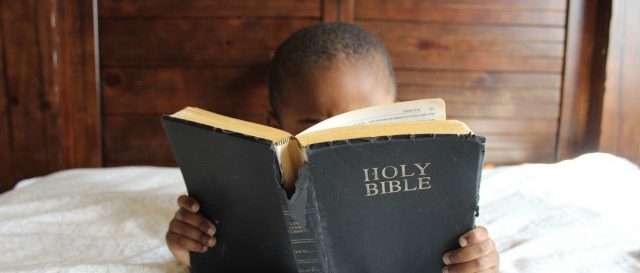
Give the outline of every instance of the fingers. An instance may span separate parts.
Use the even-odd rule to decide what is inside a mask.
[[[197,212],[199,209],[199,204],[195,199],[190,197],[186,195],[182,195],[178,197],[177,202],[179,207],[184,208],[192,212]]]
[[[215,233],[216,229],[215,225],[214,225],[204,217],[197,213],[192,212],[184,208],[180,208],[175,215],[175,219],[176,219],[192,226],[197,227],[201,231],[211,236]]]
[[[448,265],[443,268],[443,273],[458,273],[467,272],[471,273],[480,272],[497,272],[498,264],[498,256],[497,252],[493,251],[487,255],[471,261],[457,264]]]
[[[209,249],[208,247],[200,242],[187,237],[180,234],[169,231],[166,235],[167,244],[172,248],[182,249],[187,250],[194,252],[203,252]]]
[[[482,227],[478,227],[460,236],[459,241],[461,248],[445,253],[443,260],[446,266],[443,268],[443,272],[451,273],[466,272],[498,272],[499,264],[499,256],[496,250],[495,244],[490,237],[486,228]]]
[[[495,251],[495,246],[493,240],[487,238],[486,240],[461,248],[448,252],[443,256],[443,260],[446,265],[468,262],[490,254],[490,253]]]
[[[489,269],[478,272],[479,273],[499,273],[499,269],[497,265],[496,266],[489,268]]]
[[[210,247],[214,246],[216,242],[216,238],[208,234],[203,232],[198,228],[185,223],[175,219],[171,221],[169,228],[169,232],[176,233],[189,238],[195,241],[199,242],[203,245]]]
[[[487,229],[481,226],[479,226],[460,236],[459,241],[460,246],[465,247],[468,245],[471,245],[481,241],[483,241],[489,238],[489,235]]]

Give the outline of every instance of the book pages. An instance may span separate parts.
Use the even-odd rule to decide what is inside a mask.
[[[444,100],[439,99],[424,99],[370,107],[352,111],[332,117],[317,124],[305,130],[297,135],[301,135],[325,129],[355,125],[364,124],[393,122],[406,121],[433,120],[446,120],[446,113]]]

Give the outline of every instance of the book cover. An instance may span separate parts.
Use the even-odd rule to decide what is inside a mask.
[[[439,272],[443,266],[442,254],[457,247],[457,237],[473,228],[477,207],[480,176],[484,153],[484,138],[475,135],[461,122],[444,120],[444,106],[442,101],[440,120],[426,121],[419,118],[438,110],[422,102],[420,109],[411,111],[417,104],[404,103],[395,111],[410,121],[366,124],[367,111],[358,110],[357,120],[340,115],[349,124],[328,125],[332,120],[320,124],[322,128],[295,136],[279,131],[200,110],[163,116],[162,122],[185,180],[189,194],[201,203],[201,213],[217,225],[218,244],[205,253],[191,253],[192,272],[207,272]],[[390,106],[385,106],[390,114],[379,115],[385,111],[368,111],[377,114],[367,120],[397,120]]]

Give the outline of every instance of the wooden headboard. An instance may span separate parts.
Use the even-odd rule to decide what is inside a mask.
[[[267,66],[270,56],[279,43],[296,29],[322,21],[341,21],[354,22],[373,32],[383,41],[391,55],[397,75],[399,101],[429,97],[443,97],[447,103],[449,117],[462,120],[488,139],[487,163],[549,162],[554,160],[558,129],[565,37],[566,1],[491,1],[481,4],[474,0],[460,1],[391,1],[375,0],[341,1],[342,6],[317,0],[255,1],[189,1],[189,5],[174,1],[129,1],[100,0],[99,28],[102,104],[102,119],[104,164],[108,166],[139,164],[175,165],[174,160],[158,120],[161,113],[172,113],[188,105],[197,106],[244,119],[265,123],[269,107],[267,99]]]
[[[122,1],[114,0],[70,0],[41,3],[32,1],[3,1],[0,5],[0,83],[0,146],[11,148],[0,154],[0,193],[20,179],[67,168],[132,165],[176,165],[160,124],[160,114],[174,112],[190,104],[243,119],[264,123],[269,109],[267,94],[267,66],[274,49],[295,30],[314,23],[336,21],[357,23],[381,37],[391,55],[397,75],[400,100],[442,96],[447,101],[448,117],[462,120],[488,139],[486,163],[511,164],[526,162],[550,162],[597,148],[599,134],[605,63],[609,22],[610,1],[564,0],[477,0],[333,0],[231,1],[193,0],[189,1],[155,0]]]

